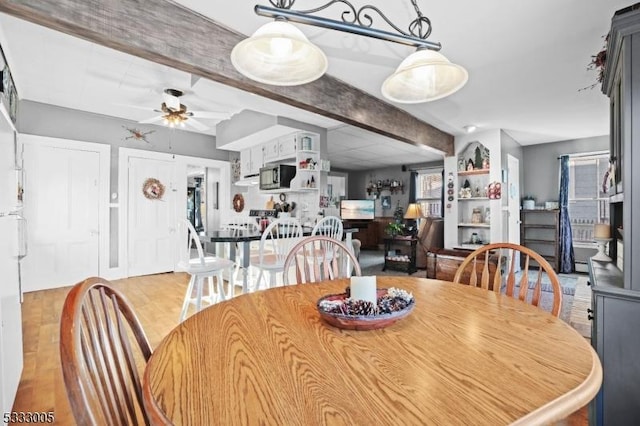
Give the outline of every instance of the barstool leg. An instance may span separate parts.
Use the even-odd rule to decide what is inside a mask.
[[[195,280],[195,275],[191,275],[191,277],[186,291],[182,308],[179,320],[179,322],[182,322],[185,318],[187,313],[188,307],[191,301],[191,296],[193,291]]]
[[[200,311],[202,307],[203,277],[199,276],[198,276],[196,280],[196,312]]]
[[[214,285],[214,276],[210,276],[206,279],[208,279],[208,304],[211,305],[215,304],[217,302],[218,296],[215,290]]]
[[[233,273],[234,271],[234,267],[233,264],[230,268],[230,271],[228,285],[228,291],[226,297],[228,299],[232,299],[235,295],[235,278]]]

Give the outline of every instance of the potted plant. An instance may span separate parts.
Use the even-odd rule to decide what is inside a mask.
[[[522,205],[524,210],[534,210],[535,208],[535,199],[536,198],[531,195],[524,195]]]
[[[402,234],[404,230],[404,226],[400,223],[396,222],[389,222],[385,228],[385,232],[392,237]]]

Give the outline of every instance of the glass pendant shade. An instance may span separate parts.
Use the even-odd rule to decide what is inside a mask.
[[[261,27],[250,37],[237,44],[231,52],[231,62],[240,73],[252,80],[267,84],[282,86],[291,86],[305,84],[320,78],[326,71],[328,66],[327,58],[321,49],[309,42],[305,35],[298,28],[287,22],[279,20],[265,24]]]
[[[399,103],[418,103],[436,100],[447,96],[462,88],[468,79],[468,72],[462,67],[452,63],[443,55],[433,50],[422,49],[413,53],[404,60],[393,74],[385,80],[382,86],[382,93],[384,97],[391,101]]]

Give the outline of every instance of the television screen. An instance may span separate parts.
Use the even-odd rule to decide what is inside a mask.
[[[340,217],[344,220],[373,220],[375,217],[375,200],[342,200],[340,203]]]

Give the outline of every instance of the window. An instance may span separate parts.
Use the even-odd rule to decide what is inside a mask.
[[[428,169],[426,170],[419,170],[416,179],[416,201],[420,204],[422,211],[425,216],[440,217],[442,214],[442,192],[443,188],[442,181],[442,169]]]
[[[570,175],[568,209],[572,227],[573,242],[578,245],[583,244],[593,245],[593,228],[595,223],[609,223],[609,205],[608,194],[603,191],[603,178],[609,166],[608,153],[604,152],[599,154],[574,156],[569,158],[569,171]]]

